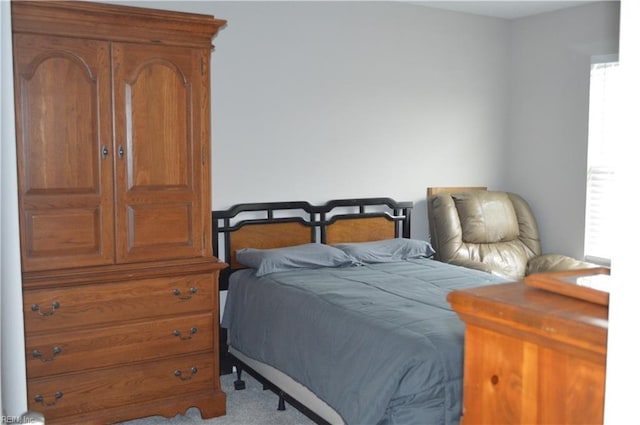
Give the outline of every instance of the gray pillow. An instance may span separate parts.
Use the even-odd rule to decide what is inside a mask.
[[[355,260],[342,250],[326,245],[314,243],[300,245],[281,248],[267,249],[245,248],[236,251],[236,257],[237,261],[245,266],[256,270],[256,276],[262,276],[270,273],[302,268],[336,267],[356,264]]]
[[[384,240],[368,242],[336,244],[331,245],[342,250],[357,261],[366,264],[399,261],[409,259],[425,257],[431,257],[435,252],[429,242],[415,239],[397,238]]]

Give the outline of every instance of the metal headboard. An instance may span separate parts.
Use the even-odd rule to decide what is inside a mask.
[[[361,198],[332,200],[323,205],[313,205],[306,201],[284,202],[242,203],[225,210],[216,210],[212,212],[213,251],[215,255],[227,261],[232,257],[231,234],[247,226],[296,223],[309,229],[309,242],[327,243],[327,229],[339,221],[375,218],[383,218],[394,223],[394,237],[410,238],[411,212],[414,202],[398,202],[390,198],[382,197],[380,198]]]

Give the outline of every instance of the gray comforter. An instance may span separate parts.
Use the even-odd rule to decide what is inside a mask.
[[[230,345],[252,358],[276,367],[307,387],[337,411],[347,424],[455,424],[459,422],[461,411],[464,325],[450,308],[445,296],[452,290],[503,282],[502,278],[485,273],[450,265],[427,259],[343,268],[303,269],[274,273],[257,279],[252,270],[243,270],[232,274],[222,325],[229,329]]]

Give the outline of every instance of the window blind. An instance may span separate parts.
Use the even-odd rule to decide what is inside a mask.
[[[605,262],[610,261],[612,249],[613,222],[610,218],[613,212],[611,208],[612,204],[611,196],[613,191],[614,173],[613,167],[605,166],[593,166],[588,168],[587,187],[587,210],[585,236],[585,257],[601,262]]]
[[[613,161],[614,155],[612,144],[616,129],[617,107],[617,100],[618,62],[592,63],[591,72],[589,103],[589,125],[586,216],[585,227],[585,258],[602,263],[609,263],[611,258],[613,246],[613,198],[615,170]]]

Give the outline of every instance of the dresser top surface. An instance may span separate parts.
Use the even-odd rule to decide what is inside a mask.
[[[608,307],[574,298],[531,287],[520,282],[486,286],[449,293],[448,300],[454,309],[466,324],[507,331],[525,338],[542,338],[582,347],[599,352],[606,352],[606,347],[608,324]]]
[[[540,289],[530,287],[521,282],[513,282],[504,284],[490,285],[462,291],[456,291],[450,294],[448,298],[456,310],[456,305],[460,306],[464,305],[489,308],[490,306],[508,308],[521,312],[521,315],[541,315],[550,319],[567,320],[606,329],[608,325],[608,307]],[[485,312],[490,315],[490,310]]]

